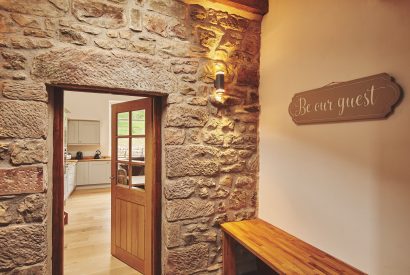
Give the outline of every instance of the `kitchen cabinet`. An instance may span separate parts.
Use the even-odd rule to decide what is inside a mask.
[[[78,144],[78,120],[69,120],[68,122],[67,137],[68,135],[67,142],[69,144]]]
[[[100,144],[100,121],[78,120],[68,120],[68,144]]]
[[[109,161],[91,161],[93,162],[89,162],[89,184],[106,184],[111,182],[110,178],[111,176],[111,162]]]
[[[67,162],[69,163],[66,163],[66,168],[64,178],[64,199],[66,200],[74,190],[76,185],[76,163],[71,162]]]
[[[88,161],[84,161],[78,162],[77,173],[77,185],[82,186],[86,185],[103,184],[107,184],[111,183],[111,161],[97,160],[98,161],[92,160]]]
[[[78,186],[87,185],[89,184],[89,162],[78,162],[77,166],[76,181],[76,182]]]

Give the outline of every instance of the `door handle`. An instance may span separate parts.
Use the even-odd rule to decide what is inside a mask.
[[[116,178],[116,176],[111,176],[110,179],[112,180]]]

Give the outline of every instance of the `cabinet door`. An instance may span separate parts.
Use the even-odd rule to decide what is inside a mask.
[[[64,175],[64,199],[65,201],[68,197],[68,175],[66,172]]]
[[[107,184],[111,182],[110,175],[111,177],[111,166],[110,161],[94,161],[89,163],[89,174],[90,178],[89,180],[90,184]]]
[[[76,185],[88,185],[89,183],[89,163],[87,162],[79,162],[77,163],[76,180]]]
[[[100,122],[98,121],[78,121],[79,125],[78,128],[79,136],[78,140],[80,144],[99,144],[100,142]]]
[[[70,195],[74,190],[75,188],[76,174],[76,164],[71,164],[69,165],[68,174],[68,186],[69,188],[68,191]]]
[[[69,120],[68,123],[68,129],[67,136],[68,134],[67,140],[68,138],[67,143],[70,144],[78,144],[79,142],[78,138],[79,124],[77,120]]]

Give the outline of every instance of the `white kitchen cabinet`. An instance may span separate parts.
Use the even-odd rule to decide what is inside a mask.
[[[92,161],[90,162],[89,163],[89,184],[107,184],[111,182],[110,178],[111,176],[111,162],[109,161]]]
[[[92,160],[88,161],[84,161],[78,162],[77,171],[76,182],[78,186],[92,185],[97,184],[107,184],[111,183],[111,161],[103,161],[105,160],[97,161]]]
[[[76,185],[76,166],[77,164],[72,162],[68,162],[67,164],[66,162],[66,166],[64,178],[64,199],[66,200],[74,190]]]
[[[100,144],[100,121],[76,120],[68,120],[68,144]]]
[[[78,120],[69,120],[68,123],[68,127],[67,134],[68,138],[67,143],[70,144],[78,144]]]
[[[79,144],[100,144],[100,122],[98,121],[79,121],[78,132],[78,136],[79,136],[78,140]]]
[[[87,185],[89,184],[89,162],[78,162],[77,164],[76,183],[78,186]]]

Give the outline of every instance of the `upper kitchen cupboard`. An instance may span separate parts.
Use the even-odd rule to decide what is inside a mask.
[[[80,120],[68,120],[68,145],[89,144],[100,144],[100,121]]]

